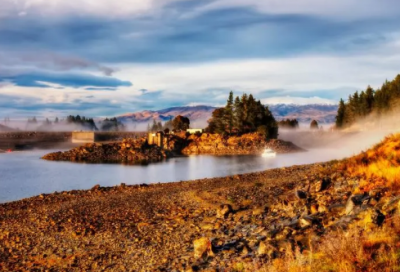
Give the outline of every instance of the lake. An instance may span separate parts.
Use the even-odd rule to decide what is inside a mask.
[[[66,162],[54,162],[42,160],[39,158],[52,150],[44,150],[0,154],[0,203],[17,200],[45,193],[49,193],[79,189],[89,189],[98,183],[102,186],[114,186],[122,183],[133,184],[168,182],[218,177],[253,172],[282,167],[326,161],[342,158],[346,155],[351,155],[348,150],[344,155],[343,150],[333,149],[321,149],[299,153],[279,155],[275,158],[264,158],[252,155],[240,156],[217,156],[205,155],[173,158],[161,163],[151,164],[147,166],[133,166],[113,164],[86,164]]]

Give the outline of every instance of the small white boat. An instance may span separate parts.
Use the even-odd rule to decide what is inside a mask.
[[[276,157],[277,154],[272,149],[266,148],[262,154],[262,157],[266,157],[266,158],[270,157],[268,158]]]

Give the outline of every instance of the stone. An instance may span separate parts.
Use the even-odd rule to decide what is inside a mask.
[[[217,210],[217,217],[220,218],[224,218],[229,215],[229,214],[233,212],[232,206],[228,204],[225,204],[220,206],[220,209]]]
[[[262,241],[263,242],[260,242],[257,252],[257,253],[259,256],[263,256],[267,254],[268,252],[268,247],[266,243]]]
[[[201,237],[203,238],[198,239],[193,242],[194,248],[194,256],[197,260],[198,259],[206,255],[211,256],[213,255],[212,248],[211,240],[205,237]]]

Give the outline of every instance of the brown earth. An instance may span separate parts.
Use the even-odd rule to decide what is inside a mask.
[[[341,170],[333,163],[298,166],[230,177],[198,180],[198,181],[135,186],[124,185],[108,188],[97,186],[87,191],[74,191],[51,194],[0,205],[0,271],[7,271],[272,271],[266,268],[274,260],[278,260],[294,250],[304,254],[315,249],[324,237],[340,229],[356,227],[361,231],[373,230],[378,233],[386,222],[391,222],[398,212],[400,198],[383,187],[365,194],[352,194],[357,180]],[[379,270],[356,269],[360,265],[355,258],[355,269],[345,271],[383,271]],[[308,265],[308,256],[301,265]]]

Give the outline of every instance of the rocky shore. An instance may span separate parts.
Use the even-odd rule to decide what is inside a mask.
[[[57,161],[68,161],[94,163],[115,163],[138,164],[146,164],[154,162],[159,162],[171,156],[171,153],[162,149],[155,145],[148,145],[146,140],[142,138],[137,140],[131,139],[126,139],[121,142],[115,143],[93,143],[84,145],[65,152],[58,152],[47,154],[42,158],[46,160]]]
[[[314,260],[310,252],[318,252],[324,244],[324,240],[344,230],[352,229],[359,233],[387,233],[382,230],[392,227],[399,215],[400,197],[394,192],[382,186],[369,192],[355,192],[357,178],[350,176],[335,162],[330,163],[298,166],[236,176],[166,184],[128,186],[124,184],[111,188],[95,187],[90,190],[55,193],[0,205],[0,271],[304,271],[299,268],[315,264],[331,255],[320,255]],[[373,270],[366,269],[380,253],[377,249],[384,250],[388,240],[380,236],[370,243],[375,252],[367,263],[359,263],[358,257],[353,255],[352,248],[347,249],[347,258],[353,259],[355,269],[346,271],[383,271],[378,267]],[[364,244],[357,240],[357,253]],[[334,245],[347,235],[341,233]],[[342,256],[338,248],[332,256]],[[288,269],[298,262],[298,269]],[[291,259],[287,259],[290,254],[298,254]],[[332,268],[328,271],[345,271]]]

